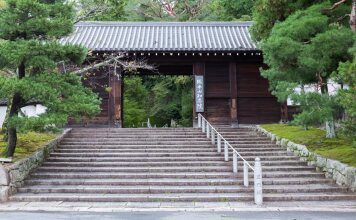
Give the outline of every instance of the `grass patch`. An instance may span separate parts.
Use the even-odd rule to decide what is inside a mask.
[[[27,133],[19,133],[18,136],[18,141],[14,156],[14,161],[16,161],[20,160],[29,156],[40,148],[45,144],[56,137],[57,135],[53,133],[45,133],[29,132]],[[3,141],[3,134],[0,133],[0,149],[1,157],[5,157],[4,153],[6,148],[7,143]]]
[[[339,135],[337,138],[331,139],[325,138],[326,134],[324,130],[316,128],[310,128],[309,130],[305,130],[301,127],[282,124],[267,124],[260,126],[263,128],[270,132],[271,132],[280,137],[288,139],[296,143],[306,145],[309,150],[325,157],[337,160],[352,166],[356,166],[356,148],[352,146],[353,142],[351,138]]]

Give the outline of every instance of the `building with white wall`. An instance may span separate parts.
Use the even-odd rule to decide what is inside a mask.
[[[27,106],[22,108],[21,110],[24,116],[25,115],[27,117],[36,117],[41,114],[45,113],[46,109],[46,107],[40,104],[36,103],[31,103]],[[6,102],[0,102],[0,128],[1,128],[4,122],[6,115],[7,105],[6,107]]]

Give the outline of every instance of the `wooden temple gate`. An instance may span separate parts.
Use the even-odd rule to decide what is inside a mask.
[[[219,22],[207,23],[191,22],[187,23],[153,22],[82,22],[77,25],[74,35],[62,40],[63,43],[74,43],[83,45],[98,53],[104,53],[122,51],[131,59],[144,59],[150,64],[157,66],[159,74],[168,75],[184,75],[203,76],[204,82],[204,110],[202,114],[211,122],[217,124],[229,124],[233,126],[240,124],[251,124],[277,122],[281,120],[281,105],[269,91],[268,81],[260,76],[260,69],[263,65],[262,53],[251,40],[248,30],[251,24],[250,22]],[[110,85],[111,91],[97,90],[102,100],[102,113],[89,123],[121,127],[123,118],[123,81],[125,77],[125,72],[114,76],[109,74],[106,78],[102,79],[102,83]],[[194,97],[193,119],[197,120],[196,101]],[[153,74],[143,70],[140,74]]]

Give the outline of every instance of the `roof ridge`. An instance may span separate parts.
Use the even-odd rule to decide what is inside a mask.
[[[172,22],[152,21],[148,22],[130,21],[83,21],[78,23],[74,26],[251,26],[253,23],[253,21],[215,21],[193,22]]]

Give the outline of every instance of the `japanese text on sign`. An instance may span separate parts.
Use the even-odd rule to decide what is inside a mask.
[[[195,78],[195,96],[196,108],[196,112],[204,112],[204,76],[196,75]]]

